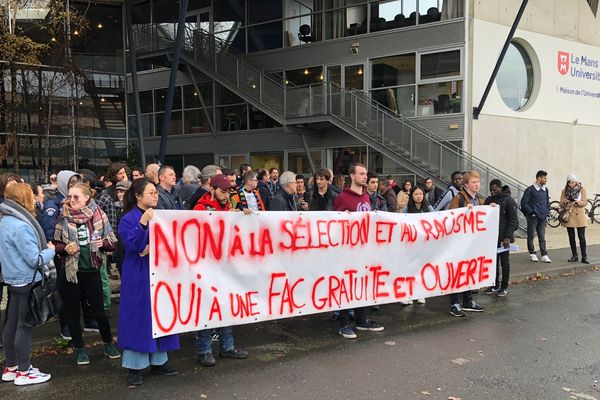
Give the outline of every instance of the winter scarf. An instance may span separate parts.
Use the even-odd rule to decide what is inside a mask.
[[[117,239],[106,215],[96,204],[93,200],[87,206],[75,211],[68,206],[63,207],[63,214],[57,224],[54,236],[54,240],[67,244],[71,242],[78,242],[77,225],[85,224],[89,229],[91,228],[100,236],[102,240],[107,240],[112,244],[116,243]],[[77,276],[79,260],[79,252],[66,257],[65,268],[66,279],[70,282],[77,283]],[[106,255],[98,249],[91,251],[91,257],[92,265],[95,269],[99,269],[103,266],[106,259]]]
[[[566,189],[565,190],[565,198],[570,201],[578,201],[581,199],[580,194],[582,187],[580,183],[578,183],[576,187],[572,188],[567,185]]]

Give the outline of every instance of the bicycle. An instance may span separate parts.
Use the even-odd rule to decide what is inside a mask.
[[[560,218],[559,220],[560,210],[561,210],[559,201],[554,201],[550,203],[550,204],[547,222],[547,225],[553,228],[559,227],[561,223]]]
[[[595,223],[600,223],[600,194],[594,194],[594,200],[589,200],[588,198],[588,205],[585,210],[586,210],[586,215],[590,218],[591,222],[592,223],[597,222]]]

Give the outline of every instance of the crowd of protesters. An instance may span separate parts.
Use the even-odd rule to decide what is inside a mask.
[[[489,183],[489,197],[481,197],[480,176],[476,171],[454,172],[446,189],[436,186],[432,177],[418,183],[407,179],[398,187],[392,176],[380,177],[358,162],[349,166],[347,178],[322,167],[309,177],[274,168],[253,170],[249,164],[242,164],[237,171],[214,165],[185,167],[179,181],[173,166],[149,164],[145,170],[133,169],[122,163],[113,163],[101,177],[90,170],[71,171],[65,170],[49,175],[49,183],[28,185],[15,173],[0,174],[0,262],[4,285],[8,287],[8,308],[2,337],[6,359],[2,380],[24,385],[46,382],[51,376],[33,367],[30,362],[31,328],[26,325],[28,293],[41,278],[34,273],[40,265],[54,259],[58,273],[58,290],[64,301],[60,316],[60,336],[72,342],[77,365],[90,364],[90,358],[84,346],[82,331],[100,332],[105,357],[122,359],[122,366],[129,371],[127,382],[131,385],[142,385],[142,371],[149,366],[152,373],[168,376],[178,373],[168,365],[167,352],[180,348],[177,335],[156,339],[152,337],[149,280],[149,224],[156,209],[182,210],[239,211],[245,214],[262,211],[320,211],[425,213],[486,204],[500,207],[496,284],[484,291],[485,295],[507,296],[510,271],[509,248],[514,239],[518,207],[508,187],[496,178]],[[527,243],[531,261],[538,261],[533,242],[534,234],[538,236],[542,262],[550,262],[545,245],[545,222],[549,208],[549,194],[546,185],[547,173],[539,170],[534,184],[526,189],[519,207],[527,219],[528,237]],[[575,175],[569,175],[560,202],[565,211],[564,224],[567,228],[573,255],[570,262],[578,261],[574,230],[579,238],[582,262],[587,263],[585,236],[586,220],[583,209],[587,201],[586,192]],[[220,358],[246,359],[249,352],[235,346],[232,327],[196,332],[197,361],[208,368],[217,362],[212,354],[212,341],[218,341]],[[367,307],[336,312],[340,336],[351,339],[357,337],[355,331],[382,331],[385,327],[367,317]],[[121,282],[118,321],[118,343],[113,343],[110,321],[111,289],[109,280],[110,268],[113,263],[119,271]],[[472,290],[449,295],[450,313],[460,318],[467,312],[480,312],[484,310],[474,299]],[[14,210],[22,208],[29,216],[25,219]]]

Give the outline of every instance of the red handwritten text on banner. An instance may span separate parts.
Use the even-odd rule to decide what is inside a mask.
[[[282,212],[258,213],[250,215],[233,212],[158,211],[151,224],[150,263],[153,333],[155,337],[195,330],[262,321],[348,308],[442,295],[492,285],[494,281],[498,224],[498,208],[483,206],[474,208],[424,214],[360,213],[321,212],[317,213]]]

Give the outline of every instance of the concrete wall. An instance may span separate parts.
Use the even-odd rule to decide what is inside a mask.
[[[519,26],[520,29],[597,46],[600,46],[600,19],[596,18],[585,0],[530,0]],[[522,0],[474,0],[473,5],[473,17],[482,20],[504,25],[511,26]]]
[[[600,177],[596,174],[600,158],[600,99],[561,95],[559,88],[562,84],[597,91],[600,82],[583,80],[561,75],[557,69],[557,52],[563,50],[569,51],[573,54],[584,52],[600,60],[600,20],[595,17],[585,0],[530,0],[515,36],[530,43],[539,60],[535,78],[540,86],[537,97],[522,111],[512,111],[502,102],[495,83],[479,119],[474,121],[469,113],[467,120],[467,150],[492,165],[527,184],[532,184],[537,170],[542,169],[549,172],[549,185],[552,197],[557,200],[568,173],[575,173],[588,189],[588,193],[600,192]],[[473,55],[470,61],[471,77],[467,77],[472,105],[478,104],[506,36],[520,5],[521,0],[474,0],[470,5],[468,52]]]

